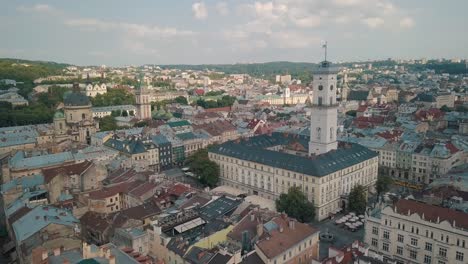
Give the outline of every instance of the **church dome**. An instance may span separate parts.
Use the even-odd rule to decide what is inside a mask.
[[[87,106],[91,103],[90,102],[89,98],[85,95],[79,92],[74,91],[74,92],[65,95],[65,97],[64,102],[65,106]]]

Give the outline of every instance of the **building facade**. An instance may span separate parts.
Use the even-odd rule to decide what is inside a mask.
[[[412,263],[437,264],[449,264],[467,263],[468,257],[468,214],[463,212],[424,203],[413,200],[409,200],[401,199],[393,206],[388,206],[379,211],[378,209],[366,216],[365,235],[365,242],[370,245],[370,250],[383,255],[385,259],[393,260],[400,264]]]

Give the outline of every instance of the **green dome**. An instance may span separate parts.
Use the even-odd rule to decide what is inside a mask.
[[[59,110],[57,111],[56,111],[54,115],[54,119],[64,118],[65,117],[63,111]]]

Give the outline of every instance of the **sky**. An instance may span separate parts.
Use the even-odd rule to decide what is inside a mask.
[[[238,0],[227,1],[197,0],[68,0],[18,1],[0,0],[0,57],[53,61],[81,65],[100,65],[117,66],[151,64],[219,64],[285,61],[317,62],[323,60],[322,43],[328,42],[328,58],[332,61],[362,61],[393,58],[409,59],[430,58],[468,58],[467,10],[468,0],[284,0],[258,1]]]

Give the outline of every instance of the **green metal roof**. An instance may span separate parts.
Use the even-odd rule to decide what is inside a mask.
[[[365,147],[357,144],[341,144],[338,149],[312,158],[301,156],[265,149],[267,147],[271,147],[277,145],[284,145],[296,140],[304,146],[303,142],[309,137],[295,137],[287,135],[282,136],[278,133],[274,133],[271,137],[265,135],[253,137],[245,141],[238,142],[232,141],[228,142],[212,147],[209,152],[219,154],[257,163],[318,177],[324,176],[346,168],[378,156],[377,152],[372,151]]]

